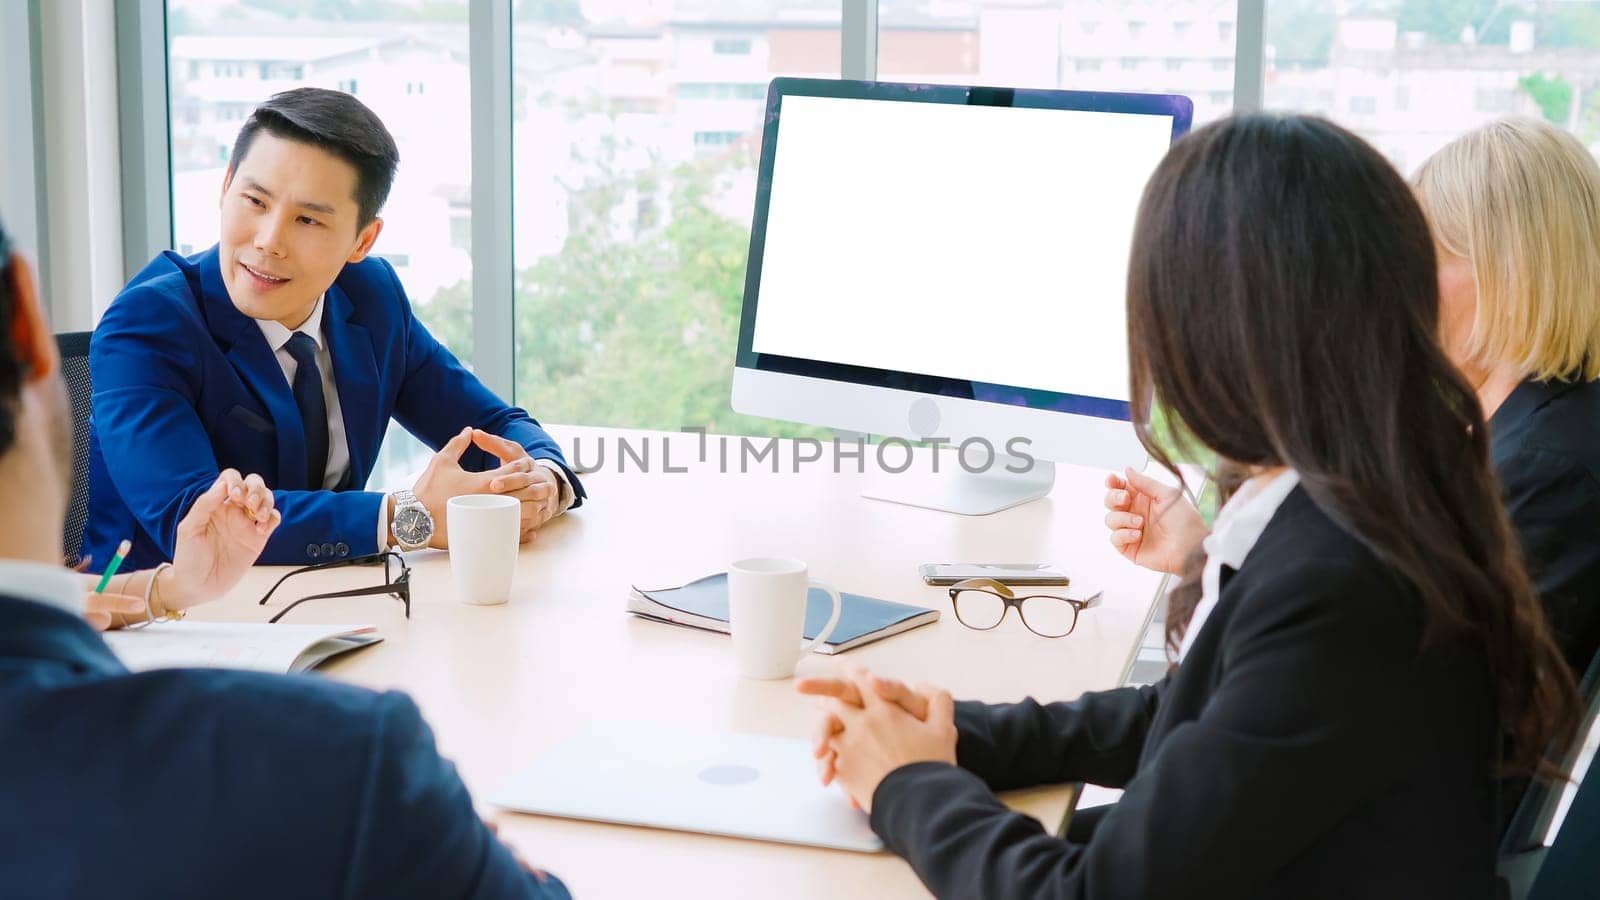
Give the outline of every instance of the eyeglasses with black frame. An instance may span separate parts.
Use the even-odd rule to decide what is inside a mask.
[[[293,601],[269,619],[269,624],[277,622],[297,606],[313,600],[389,594],[402,601],[406,619],[410,618],[410,568],[401,554],[394,551],[385,552],[310,565],[293,570],[283,575],[259,601],[257,605],[265,605],[279,588],[290,578],[303,573],[328,570],[352,566],[364,566],[382,564],[384,568],[385,583],[378,585],[310,595]],[[392,576],[391,563],[397,563],[399,567],[398,578]]]
[[[956,617],[961,624],[975,630],[991,630],[999,626],[1009,609],[1015,607],[1025,627],[1036,635],[1048,638],[1066,637],[1076,628],[1079,612],[1100,605],[1103,591],[1083,600],[1048,594],[1019,596],[1006,584],[989,578],[975,578],[961,581],[951,586],[949,592]]]

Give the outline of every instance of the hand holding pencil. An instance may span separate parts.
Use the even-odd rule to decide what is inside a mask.
[[[144,613],[144,597],[130,594],[105,593],[107,587],[131,549],[131,541],[123,540],[94,588],[86,598],[84,615],[89,624],[99,632],[127,622],[126,617]],[[91,560],[85,559],[78,566],[81,572]]]

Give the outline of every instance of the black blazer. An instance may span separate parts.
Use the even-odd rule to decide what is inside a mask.
[[[1487,898],[1494,895],[1493,765],[1498,735],[1487,668],[1481,652],[1456,643],[1436,643],[1420,653],[1421,611],[1417,597],[1297,487],[1284,502],[1237,573],[1225,570],[1219,601],[1182,664],[1158,685],[1090,693],[1066,703],[957,704],[959,767],[923,762],[892,771],[873,795],[872,827],[937,896],[948,898],[1377,898]],[[1077,780],[1127,789],[1084,844],[1051,837],[1031,818],[1007,810],[990,791]]]
[[[1575,677],[1583,676],[1600,647],[1600,382],[1527,382],[1518,386],[1491,417],[1489,425],[1492,459],[1502,486],[1504,501],[1549,621]]]

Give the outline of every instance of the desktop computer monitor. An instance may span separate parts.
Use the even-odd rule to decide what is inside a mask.
[[[769,90],[731,402],[735,411],[865,433],[969,446],[971,466],[948,460],[936,478],[885,477],[867,495],[968,514],[992,512],[1049,493],[1056,461],[1114,468],[1146,459],[1130,424],[1125,292],[1133,224],[1145,183],[1172,142],[1190,128],[1192,103],[1178,95],[1058,91],[778,78]],[[978,466],[986,447],[1034,463]]]

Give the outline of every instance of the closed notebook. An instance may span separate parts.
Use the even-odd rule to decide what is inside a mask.
[[[679,587],[656,590],[632,589],[627,610],[643,618],[728,633],[728,587],[726,573],[717,573]],[[841,612],[838,624],[828,639],[817,647],[815,653],[836,654],[938,620],[939,610],[882,600],[861,595],[841,592]],[[825,591],[813,587],[808,594],[804,633],[806,639],[814,638],[825,626],[832,611],[832,600]]]

